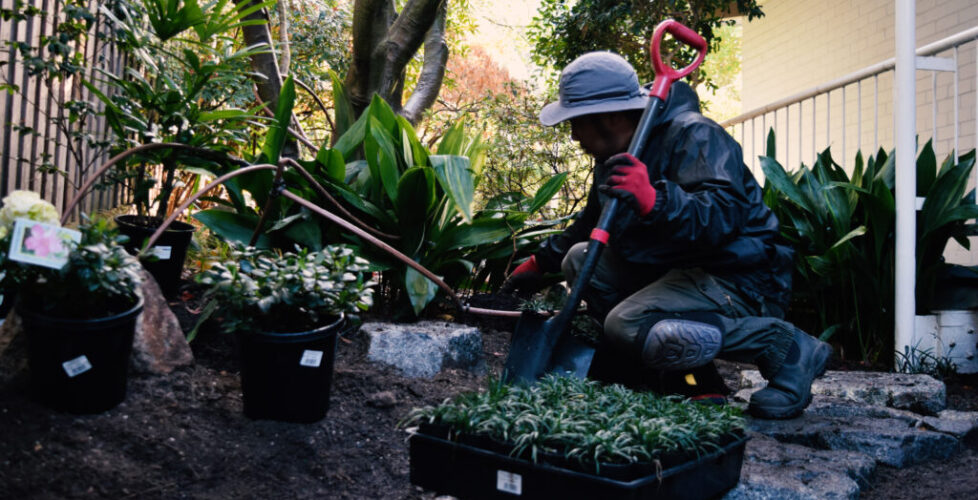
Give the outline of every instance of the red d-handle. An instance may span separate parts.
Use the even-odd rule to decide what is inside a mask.
[[[655,76],[649,96],[658,98],[665,102],[672,83],[692,73],[704,60],[707,50],[707,41],[693,30],[674,20],[668,19],[656,25],[651,43],[650,52]],[[663,63],[660,48],[662,39],[667,32],[677,40],[698,51],[698,56],[694,61],[684,68],[677,70]]]

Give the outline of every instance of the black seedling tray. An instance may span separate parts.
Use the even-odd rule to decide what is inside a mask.
[[[688,500],[713,498],[735,486],[739,480],[747,436],[739,437],[713,453],[631,480],[621,480],[564,468],[545,463],[535,463],[498,452],[424,433],[423,429],[412,433],[409,439],[410,455],[410,480],[414,484],[430,490],[467,499],[509,499],[516,498],[539,499],[655,499]]]

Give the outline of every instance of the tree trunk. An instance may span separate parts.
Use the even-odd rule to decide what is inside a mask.
[[[378,94],[397,112],[416,125],[424,110],[433,104],[441,87],[448,55],[448,50],[444,38],[446,10],[446,0],[409,0],[398,14],[392,0],[356,0],[353,15],[353,58],[345,82],[355,114],[361,114],[374,94]],[[423,44],[425,48],[423,66],[419,80],[406,105],[402,105],[405,67]]]
[[[290,72],[290,61],[291,57],[289,29],[290,29],[289,13],[291,9],[289,0],[278,0],[280,22],[279,29],[279,48],[280,56],[279,60],[280,66],[280,74],[284,74],[288,75]]]
[[[255,73],[254,79],[257,89],[258,96],[274,115],[282,84],[278,62],[272,49],[272,38],[268,26],[268,13],[263,9],[244,17],[246,20],[259,19],[265,23],[241,27],[246,46],[264,45],[269,49],[252,56],[251,61],[252,68]],[[282,157],[298,158],[298,147],[294,138],[288,137],[282,151]],[[236,4],[241,8],[251,5],[255,0],[236,0]]]

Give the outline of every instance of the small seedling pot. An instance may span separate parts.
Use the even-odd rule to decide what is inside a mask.
[[[412,431],[409,438],[410,479],[413,484],[441,493],[463,498],[490,499],[524,498],[529,499],[653,499],[692,500],[716,497],[738,484],[747,438],[743,435],[731,436],[721,448],[704,456],[688,458],[675,463],[614,465],[602,464],[595,473],[585,471],[581,465],[555,457],[545,457],[537,463],[510,455],[497,445],[488,444],[483,440],[459,436],[457,440],[450,440],[444,428],[424,425]]]
[[[343,315],[328,324],[310,331],[293,333],[267,332],[237,334],[239,350],[244,412],[249,418],[305,423],[317,422],[326,415],[329,405],[337,336],[348,325],[348,321]]]
[[[196,229],[193,225],[177,221],[174,221],[153,245],[145,258],[141,259],[142,265],[156,280],[165,296],[171,297],[175,295],[179,286],[184,262],[194,233]],[[158,219],[135,215],[122,215],[114,218],[120,232],[130,238],[125,247],[130,254],[137,255],[145,243],[155,232],[162,222]]]
[[[17,304],[17,314],[21,317],[28,342],[28,357],[31,392],[36,399],[54,409],[72,413],[87,414],[104,412],[115,407],[126,398],[128,371],[136,321],[144,306],[141,298],[136,305],[123,313],[96,319],[75,319],[59,318],[31,310],[21,304]]]

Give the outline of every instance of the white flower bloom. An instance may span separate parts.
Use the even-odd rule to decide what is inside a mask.
[[[59,224],[59,215],[54,205],[44,200],[35,192],[22,190],[15,190],[3,199],[3,207],[0,211],[0,223],[9,230],[16,218],[25,218],[51,224]]]

